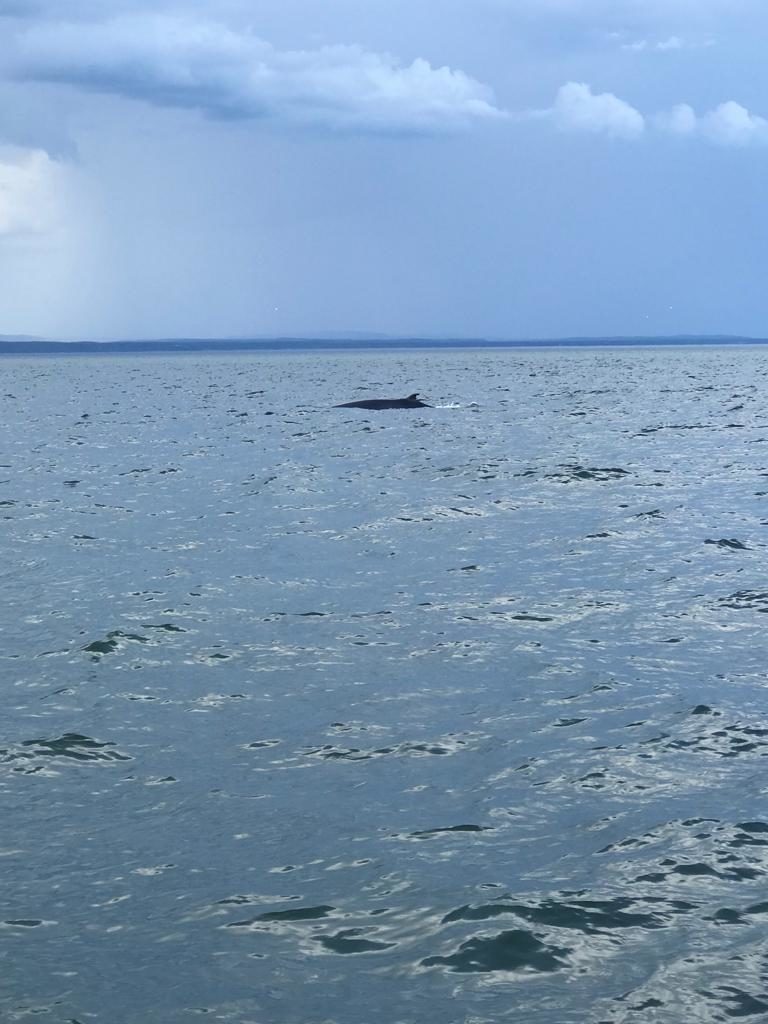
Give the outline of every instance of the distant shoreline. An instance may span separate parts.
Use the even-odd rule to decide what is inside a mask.
[[[464,349],[522,349],[664,347],[713,347],[758,346],[768,344],[768,338],[728,336],[679,336],[670,338],[642,337],[567,338],[536,340],[442,339],[407,338],[346,340],[295,338],[214,340],[210,339],[178,339],[95,341],[0,340],[0,355],[76,355],[143,354],[164,353],[169,354],[246,352],[263,353],[390,351],[418,351]]]

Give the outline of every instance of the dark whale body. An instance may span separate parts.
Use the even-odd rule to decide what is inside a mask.
[[[413,393],[405,398],[397,399],[377,399],[363,400],[346,403],[336,406],[336,408],[356,408],[370,410],[399,409],[426,408],[432,408],[428,404],[422,401],[418,398],[418,393]]]

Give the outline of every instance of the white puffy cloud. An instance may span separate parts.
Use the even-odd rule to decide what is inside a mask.
[[[54,227],[58,219],[60,172],[58,165],[43,150],[27,150],[12,148],[0,148],[0,237],[19,236],[44,233]]]
[[[701,119],[700,130],[711,141],[724,145],[746,146],[757,143],[762,144],[768,143],[768,120],[758,115],[753,114],[745,107],[734,101],[730,101],[720,105]]]
[[[533,119],[546,120],[564,131],[601,134],[632,140],[640,139],[647,126],[661,132],[679,137],[696,138],[721,146],[742,147],[768,144],[768,119],[753,113],[735,101],[724,102],[704,115],[698,115],[692,106],[682,103],[654,116],[648,117],[612,93],[595,94],[587,83],[569,82],[560,88],[552,107],[545,110],[530,111],[526,116]]]
[[[594,93],[587,83],[569,82],[560,88],[552,107],[547,110],[536,112],[535,116],[549,118],[560,130],[601,134],[627,139],[636,139],[644,133],[645,120],[642,114],[629,104],[611,93]]]
[[[311,50],[280,50],[250,32],[192,16],[132,14],[97,23],[37,23],[19,38],[17,74],[27,79],[58,83],[150,102],[156,105],[197,109],[217,118],[268,119],[282,123],[335,130],[414,132],[449,129],[504,116],[495,105],[490,89],[460,70],[433,66],[422,58],[404,65],[390,55],[370,52],[358,46],[326,46]]]
[[[727,101],[700,117],[689,104],[680,104],[657,118],[657,124],[663,130],[674,135],[692,137],[698,136],[717,145],[741,147],[768,144],[768,120],[751,112],[744,106],[734,101]]]

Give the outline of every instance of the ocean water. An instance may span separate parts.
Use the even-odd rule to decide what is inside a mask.
[[[178,1024],[200,1020],[257,1024],[626,1024],[765,1020],[768,1015],[768,706],[767,701],[768,351],[745,349],[4,359],[0,364],[0,692],[3,708],[0,744],[0,1020],[75,1024]],[[334,403],[418,391],[436,408],[381,414],[332,407]]]

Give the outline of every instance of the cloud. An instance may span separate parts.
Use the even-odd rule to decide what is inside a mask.
[[[665,52],[683,49],[686,45],[680,37],[673,35],[656,43],[654,48],[658,51]]]
[[[696,133],[698,124],[697,116],[694,110],[690,105],[684,103],[677,105],[670,110],[657,115],[654,121],[656,127],[665,132],[679,136],[691,136]]]
[[[635,141],[644,135],[646,126],[677,137],[698,138],[720,146],[743,147],[768,144],[768,119],[753,113],[736,101],[727,101],[700,117],[690,104],[682,103],[654,116],[648,117],[612,93],[595,94],[587,83],[569,82],[560,88],[551,108],[529,112],[525,117],[529,119],[547,120],[563,131],[602,134]]]
[[[682,49],[687,46],[679,36],[670,36],[665,39],[658,41],[654,43],[647,39],[641,39],[621,44],[621,50],[636,52],[652,51],[661,52],[668,52]]]
[[[270,120],[286,124],[345,131],[408,132],[448,130],[505,116],[495,105],[491,90],[460,70],[433,66],[422,58],[405,65],[389,55],[370,52],[358,46],[327,46],[312,50],[280,50],[247,30],[237,31],[220,23],[189,16],[134,14],[99,23],[39,23],[20,36],[16,72],[21,78],[63,84],[143,101],[160,106],[197,109],[212,117]]]
[[[621,50],[633,52],[649,52],[666,53],[684,50],[692,50],[706,48],[715,45],[714,40],[710,38],[697,42],[687,40],[676,35],[672,35],[656,41],[643,38],[621,43]],[[621,33],[608,33],[610,39],[621,38]]]
[[[751,112],[745,107],[733,100],[721,104],[711,111],[699,117],[689,104],[680,104],[657,118],[658,127],[671,134],[686,137],[700,137],[710,142],[723,146],[743,147],[768,144],[768,120]]]
[[[56,224],[58,217],[58,200],[60,168],[43,150],[28,150],[13,148],[0,148],[0,240],[4,237],[40,234],[49,230]]]
[[[632,106],[611,93],[593,93],[591,87],[585,83],[569,82],[560,88],[552,107],[547,110],[535,112],[533,116],[549,118],[560,130],[607,135],[627,139],[635,139],[641,136],[645,129],[645,120],[642,114]]]
[[[730,101],[720,105],[701,119],[701,132],[712,141],[724,145],[747,146],[755,143],[762,144],[768,143],[768,120],[752,113],[745,107],[734,101]]]

